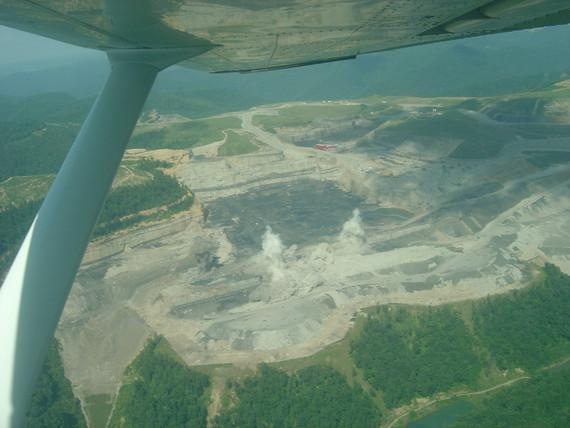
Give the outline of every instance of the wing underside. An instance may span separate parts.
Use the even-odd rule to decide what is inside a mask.
[[[355,57],[360,54],[471,36],[568,23],[570,19],[570,3],[565,0],[274,0],[64,0],[0,0],[0,24],[85,47],[103,50],[118,49],[161,49],[197,47],[207,51],[185,62],[187,66],[212,72],[251,71],[288,67]]]
[[[566,23],[570,22],[570,5],[567,0],[385,0],[378,1],[362,0],[206,0],[202,1],[180,0],[88,0],[84,1],[56,0],[0,0],[0,23],[5,25],[77,45],[101,50],[124,49],[209,47],[209,51],[189,61],[188,66],[214,72],[260,70],[287,67],[354,57],[361,54],[457,38]]]

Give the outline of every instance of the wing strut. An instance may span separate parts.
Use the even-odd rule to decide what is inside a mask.
[[[70,150],[33,223],[0,290],[0,427],[20,427],[23,423],[35,384],[41,370],[45,356],[102,205],[109,190],[128,142],[146,99],[160,70],[193,54],[183,49],[116,51],[110,54],[111,72],[101,93],[97,99]]]

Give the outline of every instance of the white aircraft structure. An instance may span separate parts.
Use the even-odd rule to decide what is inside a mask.
[[[264,71],[353,58],[361,54],[472,36],[570,23],[570,2],[566,0],[0,0],[0,24],[84,47],[106,51],[111,65],[110,75],[73,144],[34,221],[0,290],[0,427],[18,427],[23,424],[34,386],[93,228],[144,103],[158,73],[174,63],[214,73]]]

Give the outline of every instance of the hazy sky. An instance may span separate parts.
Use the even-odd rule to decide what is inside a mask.
[[[34,61],[59,60],[81,56],[81,57],[90,56],[97,57],[98,53],[90,50],[63,43],[50,39],[16,30],[6,27],[0,25],[0,51],[2,54],[0,57],[0,66],[9,65],[13,66],[19,63],[32,62]]]

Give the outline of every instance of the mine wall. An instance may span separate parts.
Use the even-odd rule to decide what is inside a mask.
[[[132,248],[182,231],[186,229],[192,220],[192,216],[186,215],[180,218],[167,219],[157,224],[153,224],[145,227],[138,226],[136,230],[129,231],[125,234],[97,241],[90,244],[86,251],[82,261],[82,266],[84,266],[97,262],[109,257],[114,256],[123,252],[128,248]]]

